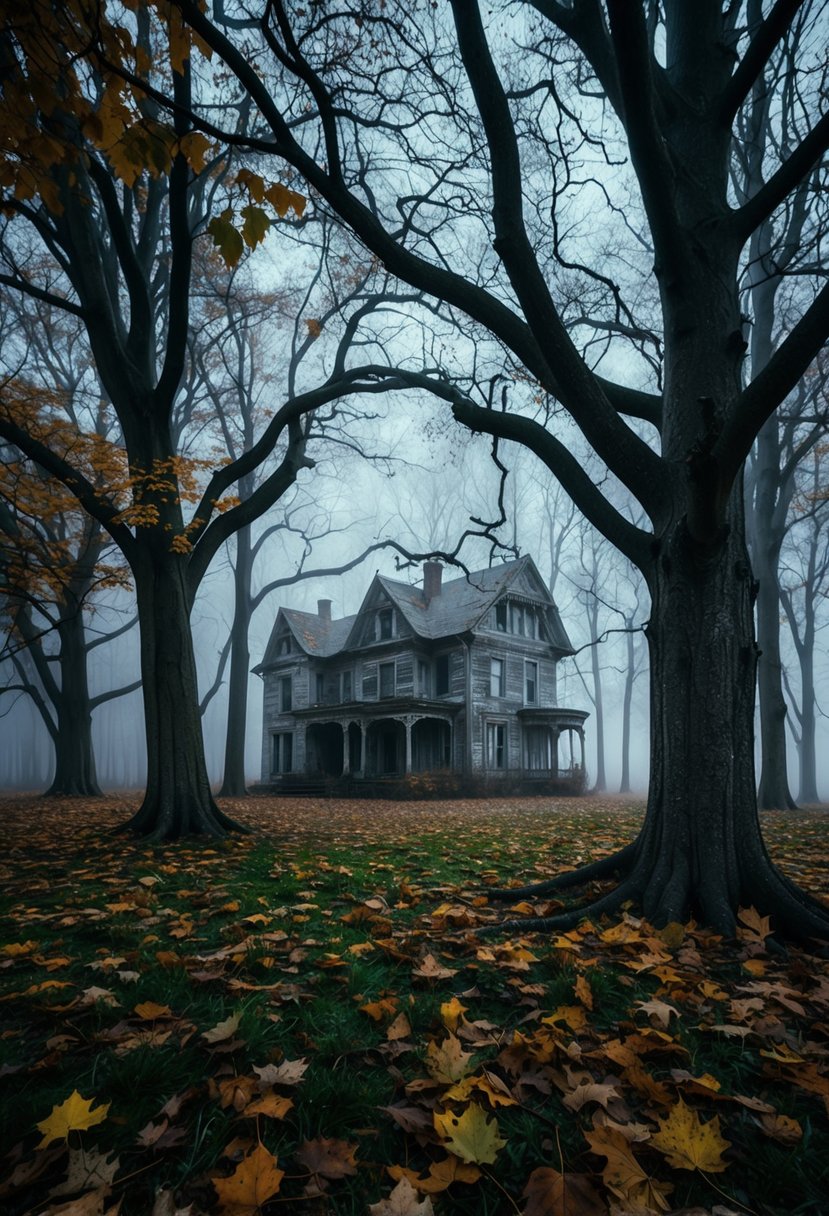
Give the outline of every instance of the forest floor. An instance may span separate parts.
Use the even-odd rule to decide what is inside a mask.
[[[590,798],[395,803],[263,798],[221,802],[225,810],[255,830],[244,838],[153,847],[109,832],[127,817],[135,801],[117,796],[87,801],[0,797],[0,1211],[9,1216],[252,1216],[285,1213],[393,1216],[591,1216],[677,1212],[695,1216],[826,1216],[829,1204],[829,963],[793,949],[786,955],[767,952],[768,922],[746,908],[737,941],[727,943],[691,924],[657,931],[629,913],[564,934],[476,935],[480,926],[555,910],[550,899],[496,906],[486,899],[488,885],[534,881],[611,851],[632,837],[642,817],[641,802]],[[825,897],[829,883],[829,813],[765,813],[764,831],[773,858],[802,886]]]

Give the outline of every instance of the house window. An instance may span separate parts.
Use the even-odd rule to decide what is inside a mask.
[[[528,705],[536,704],[538,699],[538,664],[534,661],[525,661],[525,703]]]
[[[279,682],[280,688],[280,711],[284,713],[292,710],[292,678],[289,676],[281,678]]]
[[[293,733],[277,733],[272,735],[272,762],[271,769],[272,773],[288,773],[292,771],[293,749]]]
[[[441,696],[449,694],[449,654],[442,654],[437,656],[435,663],[435,696]]]
[[[379,694],[380,698],[386,698],[393,697],[395,693],[395,664],[393,663],[381,663],[379,666]]]
[[[340,702],[350,702],[353,698],[352,671],[346,671],[341,673],[340,678]]]
[[[505,660],[498,658],[492,658],[490,672],[490,695],[493,697],[504,697],[506,692],[505,681]]]
[[[380,640],[390,639],[393,635],[393,611],[390,607],[379,611],[378,616],[378,631],[377,635]]]
[[[422,660],[418,660],[418,680],[419,694],[423,697],[430,697],[430,679],[429,664]]]
[[[286,634],[278,638],[277,642],[276,651],[277,657],[290,654],[291,650],[291,640],[290,635]]]
[[[506,765],[506,725],[502,723],[491,723],[486,723],[486,760],[488,769],[504,769]]]
[[[315,680],[315,704],[321,704],[324,702],[325,686],[325,678],[323,673],[316,673]]]
[[[501,601],[496,606],[495,612],[496,614],[496,627],[499,632],[507,632],[507,601]]]

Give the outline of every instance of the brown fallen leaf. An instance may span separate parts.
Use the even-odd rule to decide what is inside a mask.
[[[587,1175],[579,1174],[562,1174],[553,1168],[540,1167],[531,1172],[522,1196],[528,1200],[522,1216],[606,1216],[607,1207],[594,1188]]]
[[[304,1074],[309,1066],[308,1062],[303,1058],[291,1061],[285,1059],[278,1065],[271,1064],[261,1067],[254,1066],[253,1070],[259,1078],[260,1087],[267,1087],[277,1085],[284,1085],[288,1086],[297,1085],[304,1079]]]
[[[423,959],[417,967],[412,970],[412,976],[418,978],[430,980],[438,980],[450,978],[457,974],[457,969],[448,968],[439,963],[433,955],[429,952]]]
[[[94,1147],[86,1149],[70,1148],[67,1172],[67,1178],[49,1191],[50,1196],[71,1195],[79,1192],[93,1189],[108,1192],[121,1163],[118,1157],[110,1158],[108,1154],[98,1152]]]
[[[305,1140],[294,1155],[313,1175],[332,1180],[356,1174],[355,1152],[358,1146],[338,1139],[319,1137],[313,1140]]]
[[[412,1028],[408,1018],[405,1012],[401,1012],[388,1027],[386,1031],[386,1036],[388,1040],[393,1042],[408,1037],[412,1032]]]
[[[294,1102],[289,1098],[277,1093],[273,1090],[269,1090],[251,1102],[243,1109],[242,1113],[245,1117],[260,1114],[270,1118],[281,1119],[294,1107]]]
[[[388,1197],[368,1206],[369,1216],[434,1216],[434,1210],[431,1200],[428,1196],[421,1201],[417,1192],[405,1176],[397,1184]]]
[[[606,1164],[602,1171],[602,1177],[606,1187],[615,1195],[634,1208],[641,1207],[659,1211],[667,1211],[669,1204],[665,1196],[674,1189],[671,1185],[650,1177],[635,1157],[630,1144],[622,1133],[614,1129],[603,1127],[584,1134],[593,1152],[606,1158]]]
[[[432,1194],[445,1190],[455,1182],[474,1183],[480,1178],[481,1172],[476,1165],[463,1162],[456,1155],[450,1154],[443,1160],[431,1164],[428,1172],[424,1177],[415,1171],[398,1165],[387,1167],[387,1171],[394,1180],[405,1178],[421,1193]]]

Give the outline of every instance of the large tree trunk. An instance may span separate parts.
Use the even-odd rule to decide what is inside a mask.
[[[57,731],[54,737],[55,749],[55,773],[46,796],[72,796],[95,797],[101,794],[97,779],[92,737],[92,714],[89,694],[84,627],[81,612],[76,612],[63,619],[58,627],[60,643],[60,689],[55,698],[54,707],[57,720]]]
[[[148,767],[146,795],[137,813],[123,827],[160,841],[196,834],[219,836],[240,828],[216,806],[210,789],[205,760],[197,688],[197,679],[191,632],[185,556],[163,550],[163,542],[157,546],[146,545],[133,569],[141,633],[141,657]]]
[[[248,686],[250,662],[249,642],[250,606],[250,585],[252,561],[251,551],[250,528],[244,526],[236,535],[236,565],[234,573],[235,604],[231,635],[231,648],[224,772],[220,795],[234,797],[245,796],[247,792],[245,778],[245,750]]]

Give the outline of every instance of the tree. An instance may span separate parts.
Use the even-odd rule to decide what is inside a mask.
[[[826,581],[829,574],[829,501],[826,496],[825,479],[825,450],[820,446],[812,451],[808,478],[801,473],[801,486],[795,502],[795,511],[789,522],[788,539],[781,565],[780,598],[790,630],[799,668],[799,697],[784,669],[784,681],[795,722],[790,722],[797,746],[799,762],[799,801],[813,804],[819,801],[817,783],[815,646],[818,632],[827,624],[821,609],[826,599]]]
[[[785,537],[797,466],[825,432],[827,419],[814,390],[814,376],[803,379],[783,410],[769,417],[760,430],[747,466],[746,486],[749,548],[758,590],[756,607],[759,653],[758,676],[760,743],[759,807],[788,808],[795,806],[788,787],[786,751],[786,703],[783,690],[780,631],[781,606],[778,588],[781,549]],[[748,351],[752,376],[765,368],[779,340],[786,335],[786,306],[797,308],[798,286],[803,271],[818,269],[820,224],[814,210],[821,169],[817,166],[812,174],[805,174],[777,211],[755,227],[748,242],[742,302],[750,323]],[[733,145],[732,174],[737,201],[743,205],[762,190],[784,147],[796,147],[809,127],[809,100],[802,96],[795,62],[801,34],[800,23],[809,19],[805,9],[781,39],[780,52],[759,71],[737,120],[738,138]],[[751,24],[758,25],[763,18],[760,0],[750,0],[746,13]],[[779,119],[770,122],[769,107],[779,105]]]
[[[214,21],[191,0],[176,0],[183,19],[213,51],[213,67],[239,82],[234,104],[252,107],[251,133],[226,131],[206,106],[188,108],[200,130],[293,167],[391,273],[463,314],[466,327],[493,337],[505,365],[558,402],[608,471],[606,484],[589,476],[561,437],[558,416],[531,401],[489,410],[466,398],[449,379],[413,369],[409,380],[451,401],[456,419],[469,428],[527,445],[549,466],[593,525],[641,571],[650,592],[651,774],[647,816],[638,839],[617,855],[588,867],[578,877],[618,875],[619,885],[585,908],[593,916],[633,899],[657,924],[684,919],[691,911],[723,933],[733,934],[737,906],[750,903],[773,916],[778,930],[802,937],[829,936],[829,916],[772,865],[760,834],[754,779],[753,720],[757,657],[753,620],[755,589],[745,541],[742,468],[756,436],[807,370],[829,333],[829,288],[805,273],[800,314],[765,365],[744,385],[740,278],[752,236],[806,181],[814,190],[829,140],[829,115],[821,112],[822,9],[816,4],[776,0],[757,13],[741,4],[577,0],[567,5],[548,0],[482,9],[472,0],[452,0],[452,23],[426,3],[290,8],[280,2]],[[730,194],[729,163],[740,115],[758,78],[791,30],[798,36],[796,68],[810,123],[795,146],[777,143],[762,187],[740,203]],[[595,326],[604,327],[610,355],[658,323],[658,369],[594,359]],[[576,281],[589,287],[591,324],[567,331]],[[648,517],[648,528],[632,522],[614,487],[623,486]],[[654,260],[652,273],[634,274],[643,253]],[[613,231],[600,245],[594,234],[601,218]],[[771,97],[767,121],[779,121],[780,105]],[[574,911],[548,923],[571,923]]]
[[[122,551],[134,581],[141,637],[141,670],[149,776],[143,803],[127,827],[158,839],[193,833],[220,835],[236,827],[212,799],[205,765],[190,617],[196,592],[213,557],[231,536],[264,514],[313,462],[306,453],[312,411],[345,395],[376,390],[380,378],[345,369],[340,358],[327,381],[291,395],[270,417],[255,442],[222,468],[181,455],[176,414],[181,394],[187,395],[189,309],[195,243],[211,239],[229,263],[260,243],[273,219],[303,214],[305,198],[280,182],[269,183],[242,167],[231,169],[225,149],[194,129],[186,114],[193,101],[192,39],[172,8],[153,27],[151,10],[139,4],[130,30],[83,0],[60,6],[38,1],[14,6],[0,33],[4,109],[0,135],[5,156],[0,185],[4,217],[0,285],[80,318],[99,379],[121,426],[125,475],[104,488],[89,479],[74,458],[75,442],[54,443],[49,420],[23,408],[13,376],[0,399],[0,434],[67,487]],[[176,108],[170,120],[152,98],[157,85],[166,89]],[[267,466],[258,485],[245,497],[233,492],[260,466]],[[125,81],[125,69],[143,78],[139,87]],[[108,61],[88,55],[95,43]]]
[[[90,695],[87,665],[90,652],[132,627],[134,619],[114,631],[88,636],[86,622],[102,589],[125,586],[129,579],[124,563],[113,559],[113,545],[100,523],[82,512],[73,494],[10,446],[0,453],[0,569],[10,636],[9,661],[15,675],[0,688],[0,693],[24,692],[32,700],[55,749],[55,768],[48,794],[82,796],[100,795],[92,742],[92,713],[102,705],[139,687],[138,682]],[[75,442],[78,419],[88,414],[88,431],[105,438],[114,420],[87,365],[77,319],[57,313],[46,303],[37,303],[35,320],[11,301],[2,338],[5,362],[15,362],[15,348],[25,358],[38,383],[37,405],[51,406],[64,419],[62,443]],[[75,453],[89,481],[102,490],[112,467],[95,459],[96,444],[87,445],[87,458]]]

